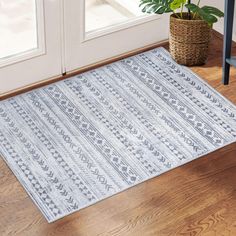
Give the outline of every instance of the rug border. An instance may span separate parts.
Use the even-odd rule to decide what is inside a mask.
[[[158,47],[158,48],[150,50],[148,51],[152,51],[157,49],[161,49],[165,54],[165,55],[173,61],[173,64],[180,68],[182,68],[182,67],[188,71],[188,73],[189,73],[193,75],[198,79],[205,85],[209,88],[214,92],[218,94],[223,100],[229,103],[230,103],[231,106],[235,109],[236,109],[236,104],[235,104],[227,98],[224,96],[217,90],[213,87],[206,81],[195,72],[191,70],[191,67],[188,67],[184,65],[181,65],[174,61],[174,60],[171,56],[171,55],[168,50],[167,50],[163,47]]]
[[[158,177],[161,175],[162,175],[173,170],[181,167],[189,163],[197,160],[198,159],[203,158],[212,153],[216,151],[224,148],[236,142],[236,138],[235,140],[227,143],[222,146],[218,147],[215,149],[200,155],[191,160],[184,162],[180,165],[173,167],[173,168],[166,171],[162,172],[157,175],[153,176],[149,178],[139,182],[132,186],[130,186],[110,196],[102,198],[96,201],[91,204],[84,205],[84,207],[72,211],[68,214],[62,215],[58,217],[56,217],[52,220],[49,219],[46,214],[41,208],[38,204],[37,202],[30,193],[30,192],[27,187],[28,186],[23,185],[24,181],[20,178],[18,178],[18,173],[12,169],[10,164],[5,158],[2,154],[1,156],[2,158],[5,162],[10,170],[14,175],[28,195],[31,200],[32,198],[32,200],[36,207],[42,214],[48,223],[53,223],[67,216],[71,215],[84,209],[94,205],[98,203],[114,196],[124,192],[125,191],[137,186],[145,182]]]
[[[54,223],[54,222],[59,220],[65,217],[80,211],[84,209],[94,205],[98,203],[99,202],[103,201],[121,193],[132,188],[144,183],[145,182],[158,177],[166,173],[190,163],[191,162],[195,161],[198,159],[203,158],[212,153],[216,151],[224,148],[236,142],[236,138],[234,141],[227,143],[223,146],[217,148],[213,150],[200,155],[196,157],[196,158],[182,163],[181,165],[174,167],[173,168],[163,172],[161,172],[157,175],[151,177],[135,184],[136,185],[130,186],[110,196],[102,198],[97,201],[96,201],[91,204],[86,205],[82,208],[75,210],[71,211],[70,213],[63,216],[58,217],[51,221],[48,221],[48,223]]]
[[[24,183],[24,181],[20,177],[18,173],[19,172],[13,169],[15,168],[11,168],[11,165],[4,156],[4,155],[0,153],[1,155],[0,157],[3,159],[9,169],[13,174],[17,180],[17,182],[18,180],[21,186],[26,192],[35,205],[39,210],[45,218],[49,224],[50,223],[54,221],[51,221],[43,210],[39,205],[37,201],[33,197],[30,192],[29,187],[28,187],[22,183]]]
[[[212,153],[216,151],[226,147],[236,142],[236,137],[235,140],[225,143],[225,144],[205,153],[195,157],[194,159],[185,161],[179,165],[172,168],[166,171],[162,172],[161,172],[157,175],[152,176],[137,183],[136,184],[123,189],[120,191],[107,197],[102,198],[96,201],[91,204],[84,205],[82,208],[74,210],[67,214],[56,217],[52,220],[48,217],[41,207],[38,204],[31,194],[28,187],[22,183],[24,183],[24,182],[20,177],[17,171],[12,168],[11,169],[11,165],[4,156],[0,152],[2,159],[3,159],[10,170],[14,175],[35,205],[37,206],[36,208],[40,211],[48,223],[53,223],[61,219],[74,213],[94,205],[98,203],[121,193],[129,189],[139,185],[145,182],[158,177],[163,174],[183,166],[200,158],[203,158]],[[124,59],[119,60],[115,62],[109,63],[95,69],[94,70],[105,67],[110,64],[114,64],[123,60],[130,58],[136,57],[137,55],[153,51],[158,49],[164,53],[164,55],[171,59],[173,64],[177,66],[179,68],[187,70],[187,72],[194,76],[202,83],[222,98],[225,102],[230,104],[234,109],[236,109],[236,105],[228,99],[225,97],[218,91],[209,84],[202,78],[194,72],[189,68],[185,66],[177,64],[171,57],[170,53],[163,47],[157,47],[157,48],[149,50],[145,52],[139,53],[133,56],[128,57]],[[15,97],[30,93],[33,91],[39,90],[43,88],[52,85],[50,84],[44,86],[40,88],[37,88],[27,92],[14,96],[12,97]],[[59,83],[63,83],[63,81],[71,79],[76,77],[79,75],[75,75],[68,78],[64,80],[51,83],[54,84]],[[89,70],[89,71],[81,73],[80,75],[87,73],[92,70]],[[6,101],[12,98],[8,98],[4,101]]]

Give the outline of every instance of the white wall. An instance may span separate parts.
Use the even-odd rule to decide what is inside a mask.
[[[215,6],[216,7],[222,10],[223,12],[224,10],[224,2],[226,1],[222,0],[202,0],[202,4],[207,5]],[[214,25],[214,29],[218,31],[223,34],[224,28],[224,20],[223,18],[219,20],[219,22]],[[235,42],[236,40],[236,8],[235,6],[235,12],[234,23],[233,38]]]

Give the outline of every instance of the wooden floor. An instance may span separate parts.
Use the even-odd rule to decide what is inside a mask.
[[[127,235],[144,236],[181,235],[188,236],[202,235],[211,236],[236,236],[236,144],[232,144],[218,151],[173,170],[124,192],[71,215],[52,224],[48,224],[4,162],[0,159],[0,235],[47,236],[92,236],[96,235],[105,236],[123,236]],[[226,97],[236,104],[236,70],[232,70],[231,85],[227,86],[221,85],[222,40],[218,34],[214,33],[213,42],[208,62],[205,66],[191,68]],[[236,54],[236,48],[234,44],[234,51]]]

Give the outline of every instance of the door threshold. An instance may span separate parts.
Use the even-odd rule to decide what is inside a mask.
[[[0,101],[23,93],[28,92],[34,89],[35,89],[54,83],[65,79],[82,73],[114,62],[146,51],[159,47],[168,45],[168,40],[165,40],[160,42],[156,43],[140,48],[115,56],[87,66],[71,71],[67,72],[62,75],[43,80],[23,87],[4,93],[0,95]]]

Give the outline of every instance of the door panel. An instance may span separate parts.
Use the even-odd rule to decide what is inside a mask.
[[[118,55],[139,48],[149,45],[168,38],[168,16],[145,15],[139,12],[137,0],[130,0],[128,5],[125,5],[123,0],[83,0],[79,1],[75,0],[67,1],[64,7],[65,31],[65,66],[67,71],[72,71],[77,69]]]
[[[167,39],[168,35],[168,16],[144,15],[138,7],[139,0],[69,0],[0,0],[0,96],[40,83],[45,80],[60,76],[64,72],[70,72],[81,68],[154,43]]]
[[[0,22],[1,28],[1,32],[4,36],[0,38],[0,47],[1,51],[0,58],[0,95],[30,85],[57,75],[60,75],[62,70],[62,56],[61,49],[62,45],[61,34],[61,9],[62,3],[60,0],[54,1],[30,0],[1,0]]]

